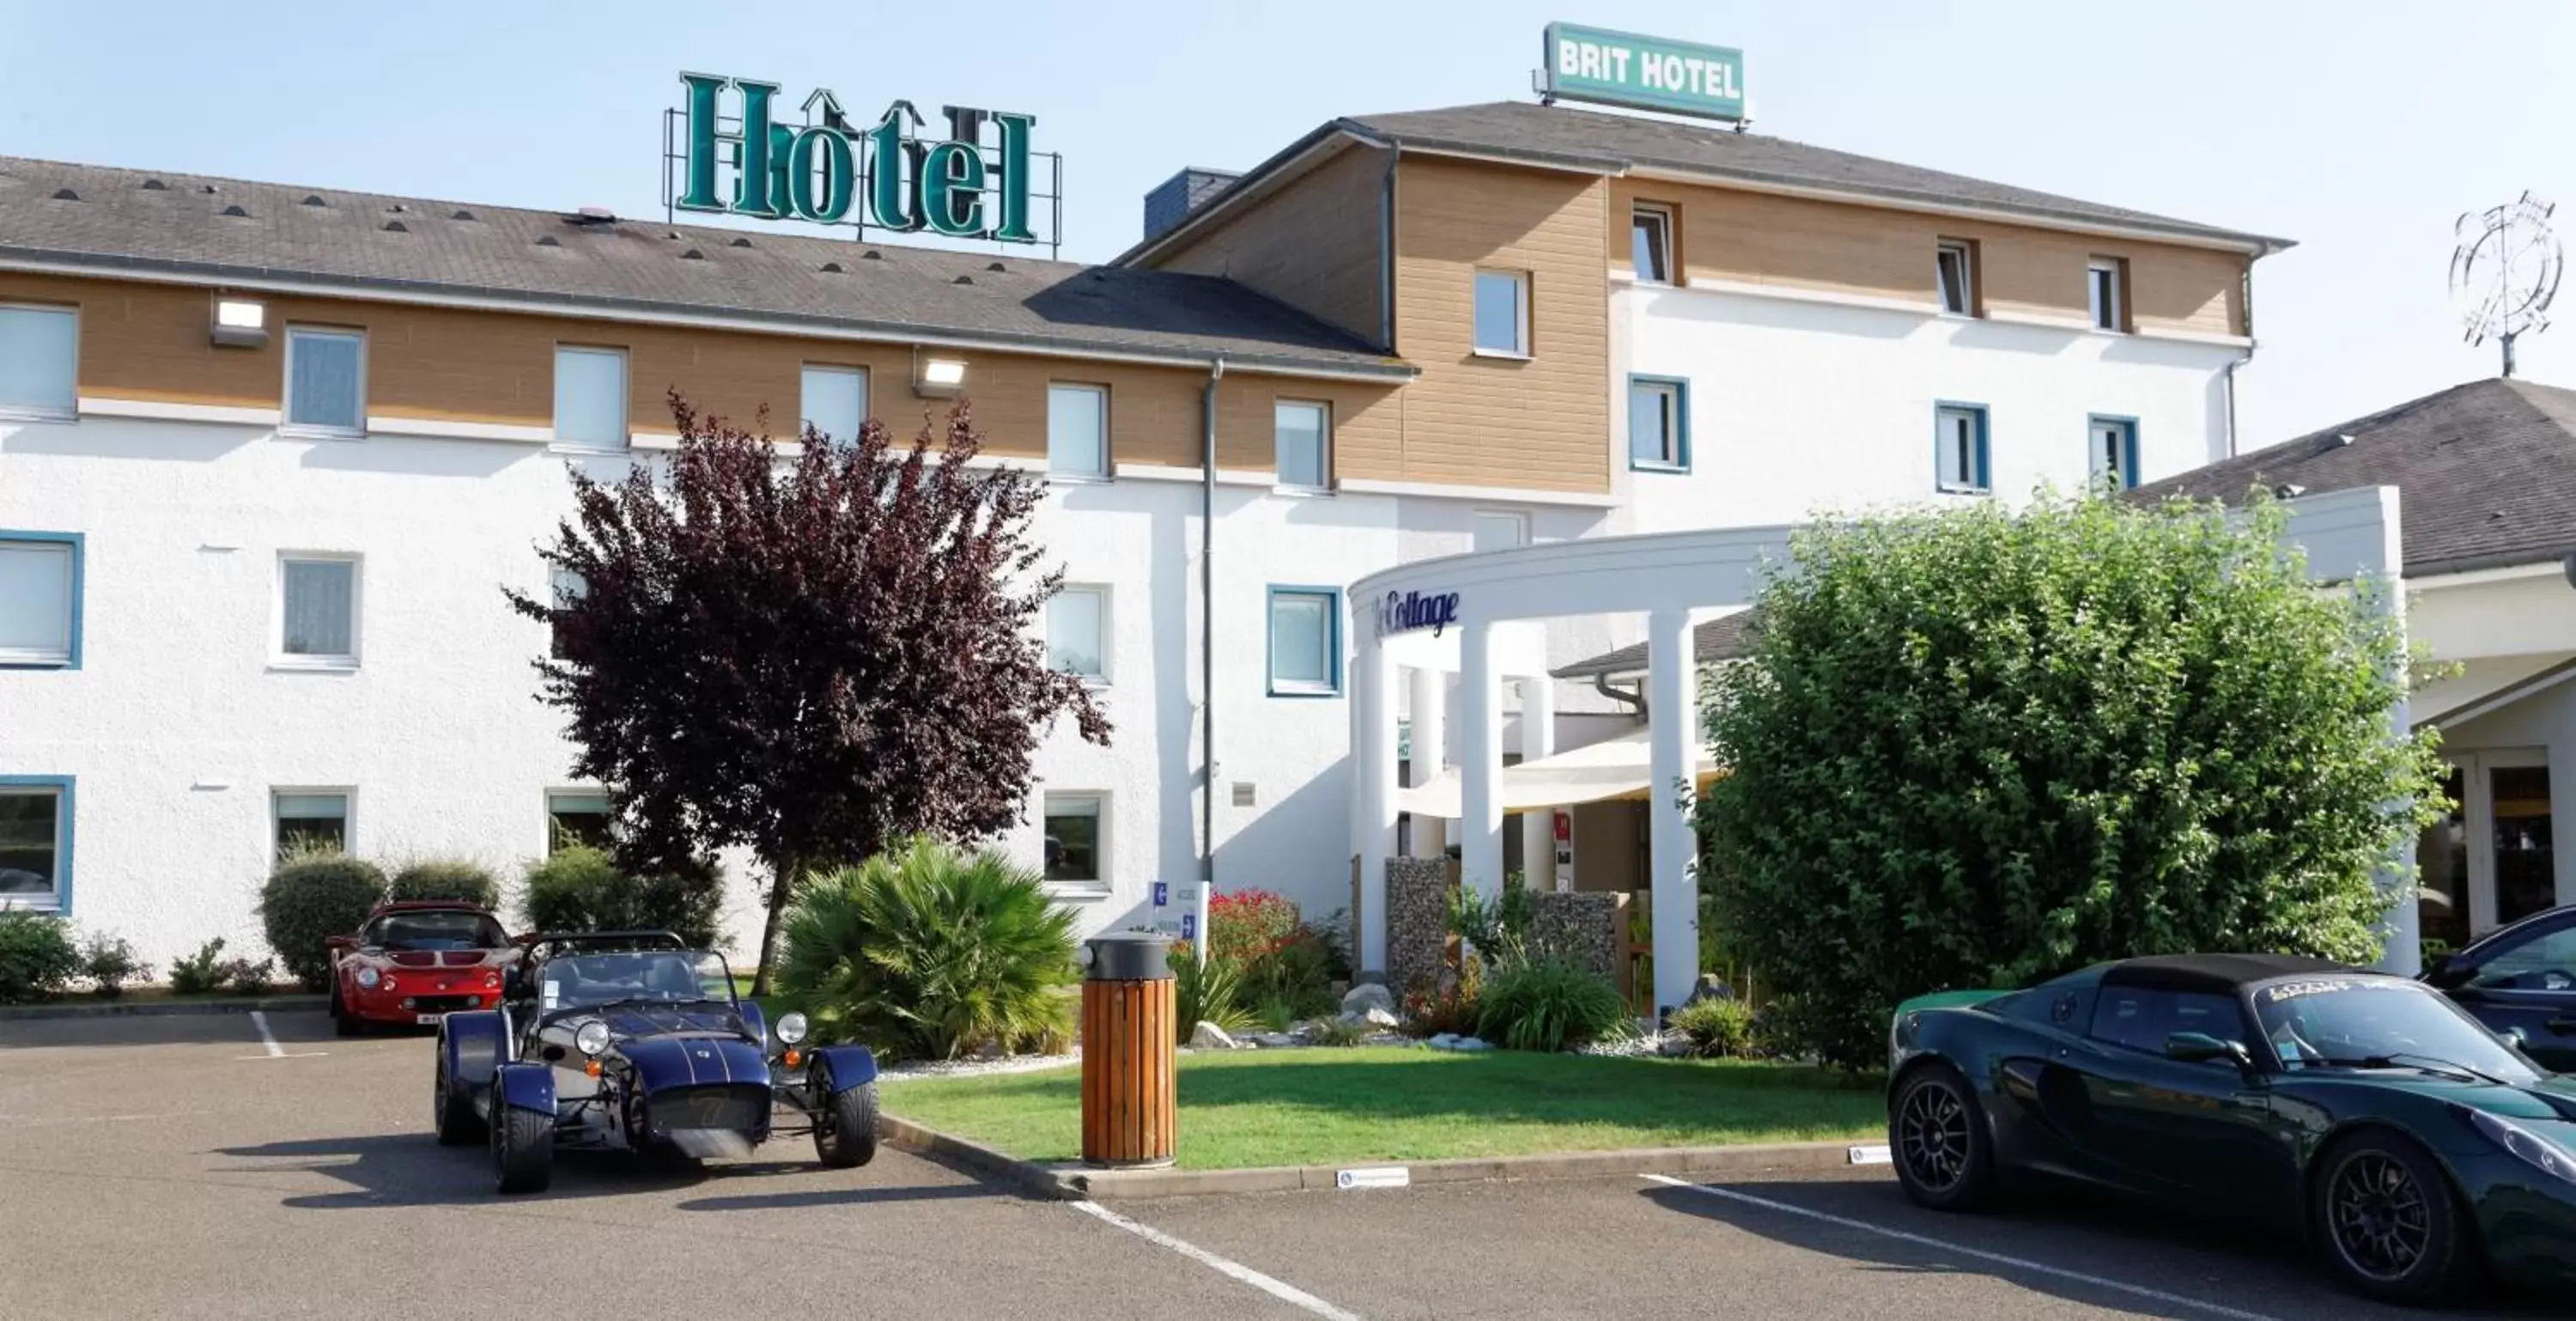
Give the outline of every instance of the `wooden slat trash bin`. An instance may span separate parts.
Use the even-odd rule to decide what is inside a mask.
[[[1170,941],[1151,932],[1125,932],[1100,935],[1086,943],[1081,1058],[1082,1159],[1099,1167],[1152,1167],[1172,1164],[1175,1152],[1175,980],[1168,962]]]

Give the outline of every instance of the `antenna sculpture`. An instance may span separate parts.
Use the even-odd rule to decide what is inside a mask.
[[[2526,191],[2516,202],[2460,215],[2454,226],[2458,242],[2450,265],[2450,288],[2472,346],[2494,338],[2502,349],[2502,375],[2510,378],[2515,372],[2514,344],[2519,334],[2548,328],[2547,314],[2562,275],[2563,249],[2549,222],[2555,206]]]

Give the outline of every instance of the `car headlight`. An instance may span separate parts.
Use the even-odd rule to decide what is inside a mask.
[[[381,980],[381,975],[378,969],[371,967],[363,967],[356,973],[355,980],[358,986],[369,989],[375,988]]]
[[[611,1044],[611,1032],[607,1024],[598,1020],[591,1020],[582,1024],[575,1033],[575,1046],[587,1056],[597,1056],[604,1052]]]
[[[2471,1124],[2512,1155],[2562,1181],[2576,1184],[2576,1155],[2552,1141],[2514,1121],[2480,1110],[2467,1110]]]
[[[808,1022],[804,1013],[791,1011],[781,1016],[774,1028],[777,1036],[783,1044],[792,1046],[800,1043],[808,1034]]]

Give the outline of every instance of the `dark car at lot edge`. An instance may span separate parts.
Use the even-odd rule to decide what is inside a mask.
[[[525,956],[508,970],[503,1004],[493,1010],[450,1013],[441,1019],[432,1098],[434,1131],[442,1145],[488,1142],[499,1192],[533,1192],[547,1187],[557,1148],[625,1150],[681,1158],[741,1154],[769,1138],[811,1134],[819,1162],[839,1169],[868,1163],[877,1147],[877,1061],[864,1045],[806,1046],[804,1016],[791,1012],[769,1025],[759,1004],[738,998],[732,973],[720,955],[691,948],[672,932],[542,933],[520,938]]]
[[[1900,1182],[1917,1203],[1957,1211],[1987,1203],[2024,1176],[2055,1176],[2139,1196],[2189,1215],[2246,1222],[2306,1238],[2335,1275],[2363,1294],[2404,1304],[2436,1301],[2466,1286],[2482,1269],[2518,1286],[2564,1289],[2576,1279],[2576,1081],[2553,1076],[2424,983],[2317,960],[2264,955],[2185,955],[2106,963],[2016,992],[1949,992],[1900,1005],[1891,1028],[1889,1144]]]
[[[2434,960],[2423,978],[2494,1030],[2519,1033],[2522,1050],[2543,1066],[2556,1072],[2576,1072],[2576,905],[2541,912],[2499,929],[2456,952]]]

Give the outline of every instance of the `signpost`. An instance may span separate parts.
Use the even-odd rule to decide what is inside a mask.
[[[1540,90],[1544,101],[1571,100],[1676,113],[1740,123],[1747,120],[1742,51],[1562,23],[1550,23],[1545,30]]]

